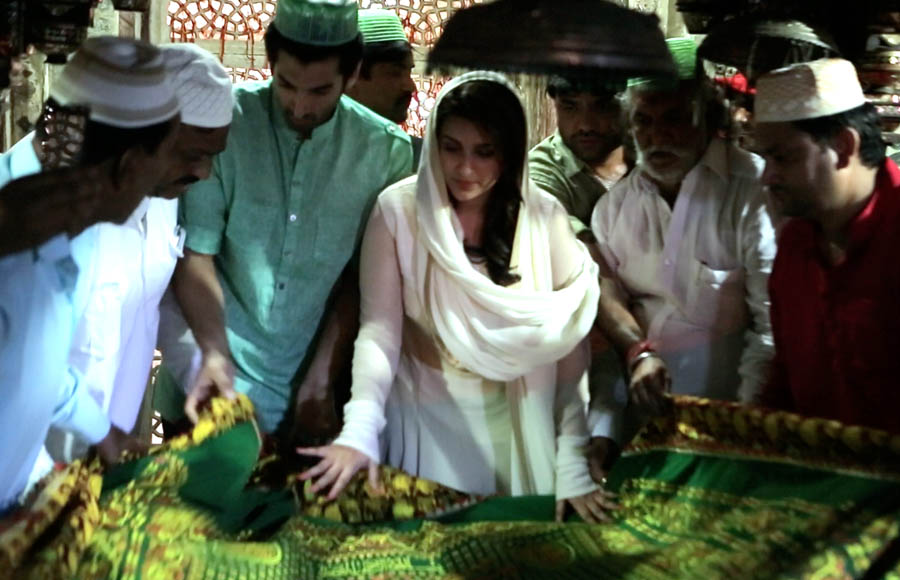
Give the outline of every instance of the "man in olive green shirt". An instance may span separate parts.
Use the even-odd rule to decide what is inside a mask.
[[[399,127],[342,94],[355,79],[362,49],[356,21],[357,5],[351,0],[282,0],[264,41],[274,75],[270,81],[246,83],[236,87],[234,117],[226,150],[215,159],[212,178],[195,185],[184,198],[181,208],[187,251],[176,270],[172,287],[198,347],[193,374],[165,365],[156,387],[171,396],[176,376],[187,395],[184,411],[195,420],[198,405],[216,392],[233,396],[233,389],[247,394],[254,403],[261,430],[271,432],[333,416],[332,381],[345,362],[358,325],[358,283],[348,267],[361,239],[373,201],[382,189],[412,172],[411,142]],[[165,362],[168,345],[161,344]]]
[[[538,186],[557,197],[569,213],[571,225],[582,241],[593,241],[590,227],[591,215],[597,200],[626,173],[622,146],[623,136],[621,110],[614,91],[602,86],[597,86],[559,77],[551,77],[548,86],[548,93],[555,105],[558,131],[533,148],[529,155],[530,176]]]
[[[413,51],[400,18],[394,9],[366,9],[358,11],[359,27],[364,45],[359,79],[347,93],[352,98],[382,116],[400,125],[407,121],[409,106],[417,88],[411,74],[414,67]],[[418,167],[423,141],[421,137],[411,137],[414,154],[414,168]]]

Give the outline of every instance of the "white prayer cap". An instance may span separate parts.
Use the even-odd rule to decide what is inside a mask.
[[[866,103],[854,66],[847,60],[831,58],[796,64],[769,72],[757,80],[754,107],[754,118],[756,122],[784,122],[816,118],[838,114],[858,107]]]
[[[160,51],[150,44],[135,40],[106,36],[88,38],[64,67],[59,77],[51,86],[50,96],[62,105],[79,105],[89,107],[91,120],[121,128],[136,128],[148,126],[166,121],[178,114],[180,107],[173,87],[166,76]]]
[[[219,128],[231,124],[233,111],[232,82],[226,70],[216,57],[209,52],[191,43],[178,43],[160,47],[163,57],[165,67],[181,105],[181,120],[183,124],[205,128]]]

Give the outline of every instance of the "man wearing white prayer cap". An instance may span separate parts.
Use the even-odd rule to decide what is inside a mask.
[[[103,223],[95,226],[98,241],[85,314],[77,326],[69,361],[83,376],[86,387],[115,426],[128,433],[135,428],[156,347],[162,298],[182,251],[184,239],[177,220],[178,197],[190,184],[209,177],[213,157],[224,149],[232,116],[233,102],[231,80],[222,64],[211,53],[192,44],[176,44],[160,47],[165,70],[181,105],[181,125],[173,149],[173,158],[169,168],[153,195],[145,198],[124,224]],[[84,454],[88,446],[69,432],[51,430],[47,440],[47,449],[54,460],[67,462]]]
[[[762,180],[778,208],[790,220],[784,225],[770,282],[771,314],[776,353],[773,377],[760,398],[764,404],[812,416],[830,418],[900,433],[900,389],[896,388],[900,371],[900,269],[897,265],[897,250],[900,246],[900,169],[887,157],[876,107],[866,102],[853,64],[843,59],[823,59],[775,70],[758,79],[755,105],[756,143],[767,164]]]
[[[83,313],[96,247],[96,229],[90,228],[75,236],[76,231],[59,234],[35,248],[0,258],[0,385],[5,399],[0,407],[0,424],[7,426],[0,434],[0,512],[13,508],[26,483],[50,424],[73,431],[97,447],[104,460],[114,460],[123,449],[133,448],[136,442],[112,426],[85,386],[82,375],[67,362],[75,323]],[[88,39],[68,63],[50,91],[54,107],[84,107],[88,111],[82,150],[74,159],[78,166],[95,168],[89,177],[99,185],[96,210],[74,230],[99,221],[124,222],[144,197],[157,187],[160,176],[168,172],[169,158],[177,134],[180,107],[171,84],[167,81],[160,52],[149,44],[111,37]],[[43,170],[41,160],[47,159],[45,143],[31,134],[0,156],[0,184]]]
[[[279,0],[274,20],[265,33],[266,52],[274,74],[269,81],[242,83],[235,88],[234,118],[227,147],[214,161],[211,177],[192,186],[182,200],[183,224],[187,233],[185,258],[178,263],[172,285],[196,341],[197,364],[176,368],[165,359],[169,344],[160,344],[164,359],[156,381],[155,405],[167,421],[195,418],[199,402],[217,392],[241,391],[251,397],[262,431],[289,434],[296,425],[307,432],[334,433],[339,429],[332,393],[337,373],[346,366],[358,323],[358,282],[352,262],[376,194],[412,171],[410,138],[395,124],[342,94],[356,81],[362,48],[357,21],[358,5],[355,0]]]

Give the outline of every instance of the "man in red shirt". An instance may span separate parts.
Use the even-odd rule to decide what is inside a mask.
[[[900,243],[900,169],[885,156],[878,114],[865,100],[853,64],[841,59],[824,59],[773,71],[758,80],[755,106],[757,147],[767,163],[762,179],[782,215],[791,218],[783,227],[769,284],[772,326],[776,350],[773,377],[760,398],[763,405],[900,433],[900,269],[897,254]]]

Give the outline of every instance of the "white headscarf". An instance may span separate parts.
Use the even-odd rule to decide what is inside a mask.
[[[490,380],[507,381],[526,375],[536,368],[555,362],[567,355],[588,333],[595,319],[599,294],[597,266],[583,247],[583,268],[565,287],[554,290],[547,218],[540,213],[540,197],[546,197],[529,178],[526,159],[521,177],[523,203],[520,209],[510,264],[521,281],[509,287],[497,285],[473,267],[465,252],[458,221],[449,199],[439,157],[435,122],[429,122],[419,169],[416,196],[419,239],[418,251],[427,251],[431,266],[420,272],[417,287],[427,292],[422,301],[428,309],[439,337],[450,354],[469,370]],[[519,98],[516,88],[499,74],[476,70],[455,78],[442,89],[434,109],[436,114],[444,97],[462,84],[480,80],[499,83]],[[526,122],[523,108],[522,123]]]
[[[562,288],[553,289],[549,206],[565,214],[559,203],[529,180],[526,160],[521,177],[522,199],[511,256],[511,269],[522,278],[507,288],[496,284],[471,265],[463,246],[462,229],[449,200],[439,158],[435,119],[429,121],[416,186],[416,209],[419,241],[414,261],[417,291],[447,352],[470,371],[488,379],[505,382],[514,436],[511,482],[513,495],[555,493],[558,499],[574,497],[597,489],[590,477],[582,448],[588,438],[587,429],[571,428],[570,420],[556,415],[560,405],[574,402],[558,400],[561,380],[569,380],[586,388],[586,368],[581,376],[567,379],[557,373],[557,362],[574,350],[588,334],[596,315],[599,297],[598,268],[581,242],[571,240],[581,253],[581,265]],[[443,97],[464,83],[483,80],[501,84],[518,97],[515,87],[499,74],[477,71],[458,76],[441,90],[434,111],[439,110]],[[564,391],[577,397],[574,387]],[[560,421],[568,423],[560,433]],[[522,106],[522,123],[526,121]]]

